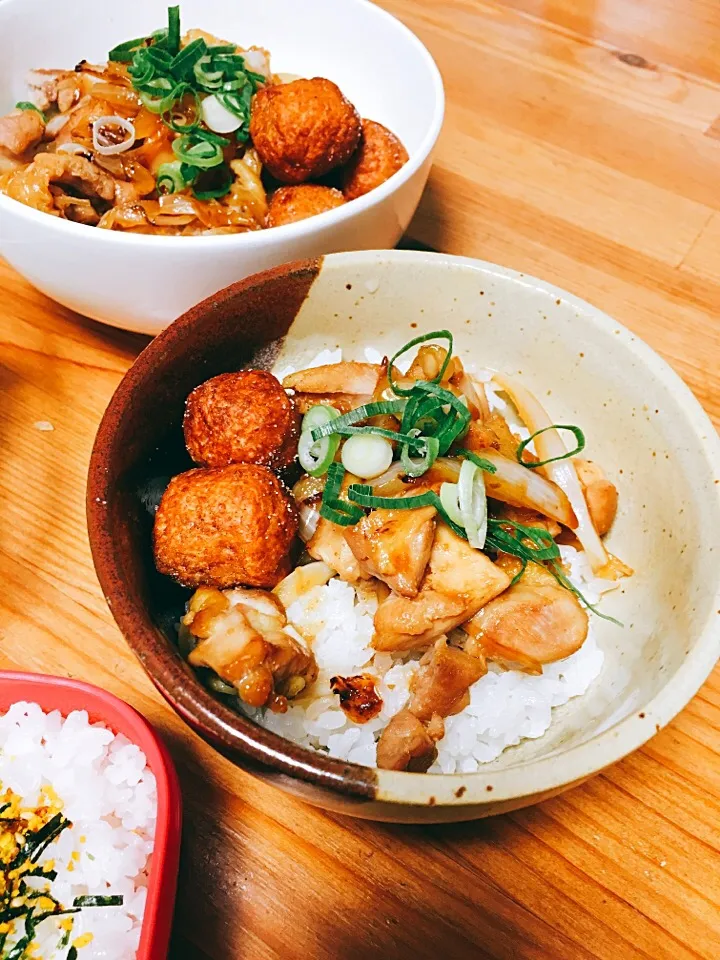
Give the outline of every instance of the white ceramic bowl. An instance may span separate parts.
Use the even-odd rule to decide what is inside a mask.
[[[363,115],[385,124],[402,139],[410,155],[409,162],[384,185],[345,206],[295,224],[242,235],[179,238],[126,235],[92,228],[49,216],[0,195],[0,254],[36,287],[65,306],[105,323],[154,335],[191,306],[221,288],[248,275],[286,261],[350,249],[391,248],[398,242],[417,206],[430,169],[431,154],[441,128],[444,110],[443,82],[430,55],[417,38],[397,20],[367,0],[237,0],[181,0],[182,28],[198,27],[242,44],[263,46],[270,50],[274,71],[334,79]],[[96,0],[74,0],[52,4],[45,0],[0,0],[0,115],[28,95],[25,78],[32,67],[69,68],[82,58],[101,63],[113,45],[163,26],[167,19],[167,0],[126,0],[118,4],[98,4]]]

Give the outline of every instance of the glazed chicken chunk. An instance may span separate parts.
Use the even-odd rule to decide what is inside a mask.
[[[542,673],[542,665],[566,658],[578,650],[585,641],[588,630],[588,615],[574,594],[563,587],[545,567],[536,563],[529,563],[519,581],[481,609],[463,628],[472,637],[467,649],[484,655],[490,660],[510,665],[516,665],[532,673]],[[522,568],[518,558],[503,556],[497,563],[512,577]]]
[[[210,587],[200,587],[192,597],[183,624],[199,641],[187,658],[193,666],[210,668],[223,680],[235,687],[240,698],[249,705],[255,707],[269,706],[273,711],[282,712],[287,708],[287,699],[296,696],[317,677],[317,667],[313,656],[296,637],[287,631],[287,620],[283,603],[273,594],[262,590],[236,589],[222,592]]]
[[[413,597],[417,595],[431,552],[435,533],[436,511],[432,505],[413,510],[395,510],[381,509],[375,510],[344,532],[345,539],[363,571],[382,580],[396,593],[405,597]]]
[[[19,156],[38,144],[42,138],[45,130],[45,124],[39,112],[34,110],[20,110],[0,118],[0,146],[14,156]]]
[[[385,373],[385,367],[381,365],[350,361],[335,364],[323,365],[296,372],[285,377],[283,381],[283,388],[294,390],[294,400],[298,410],[303,414],[311,407],[320,403],[331,404],[342,414],[371,401],[381,379]]]
[[[375,633],[372,644],[377,650],[390,651],[421,649],[437,638],[472,617],[483,606],[507,588],[511,578],[486,556],[473,548],[444,525],[438,525],[425,577],[417,595],[410,598],[393,593],[379,605],[375,615]]]
[[[392,718],[382,733],[377,748],[378,767],[404,771],[412,762],[419,768],[427,768],[435,756],[435,742],[444,735],[444,718],[462,710],[468,703],[470,686],[487,673],[485,658],[472,656],[460,649],[448,645],[446,638],[442,637],[427,651],[410,683],[411,696],[407,707]]]

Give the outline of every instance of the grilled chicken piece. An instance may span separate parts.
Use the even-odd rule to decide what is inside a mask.
[[[311,408],[318,405],[332,406],[341,414],[347,413],[356,408],[371,402],[373,394],[326,393],[295,392],[293,399],[297,410],[303,415]]]
[[[421,649],[443,634],[472,617],[485,604],[508,587],[510,580],[506,573],[479,551],[474,549],[444,525],[438,525],[428,564],[428,570],[417,597],[409,598],[393,593],[379,605],[375,615],[375,632],[372,645],[378,650],[387,651]]]
[[[411,510],[378,509],[361,519],[356,525],[345,530],[344,537],[364,573],[382,579],[392,590],[404,597],[416,597],[430,556],[434,538],[436,509],[432,506]]]
[[[561,586],[550,572],[542,565],[531,562],[518,582],[481,609],[463,628],[472,637],[466,648],[470,653],[483,653],[488,659],[505,664],[519,665],[529,672],[542,673],[542,665],[566,658],[578,650],[585,641],[588,630],[588,615],[572,592]],[[512,577],[521,570],[520,561],[513,557],[502,556],[497,563]]]
[[[397,770],[406,770],[410,767],[419,772],[424,772],[432,763],[435,753],[435,743],[444,733],[444,729],[434,731],[440,734],[434,739],[429,729],[407,709],[403,709],[392,717],[383,731],[377,746],[377,766],[382,769]]]
[[[11,155],[19,156],[38,144],[42,138],[45,130],[45,124],[43,118],[37,111],[28,109],[15,111],[0,118],[0,147],[8,151]]]
[[[591,519],[599,535],[602,536],[608,532],[615,518],[618,505],[618,490],[605,476],[601,468],[595,462],[574,458],[573,462],[587,503]]]
[[[296,638],[286,631],[287,621],[283,606],[276,596],[266,591],[240,588],[223,592],[211,587],[201,587],[194,594],[182,622],[200,641],[187,658],[194,667],[208,667],[224,680],[235,687],[240,698],[253,707],[267,706],[278,713],[287,709],[287,699],[295,696],[316,679],[317,667],[313,656]]]
[[[307,552],[316,560],[322,560],[332,568],[343,581],[353,583],[360,579],[366,579],[368,575],[362,570],[360,565],[345,539],[343,528],[326,519],[321,517],[318,522],[315,532],[306,545]]]
[[[51,186],[70,187],[86,198],[111,202],[115,195],[115,183],[112,177],[81,156],[64,153],[39,153],[31,164],[10,174],[3,184],[8,196],[36,209],[55,215],[60,215]]]
[[[484,656],[475,657],[455,647],[449,646],[445,637],[437,640],[433,647],[425,653],[410,684],[411,698],[407,708],[421,721],[430,721],[434,715],[445,717],[460,712],[469,702],[468,688],[488,672]]]
[[[513,434],[506,420],[497,412],[492,412],[483,421],[475,420],[471,422],[462,444],[465,448],[482,455],[483,451],[494,450],[512,460],[516,460],[517,449],[521,440]]]
[[[349,361],[325,365],[299,371],[284,377],[283,386],[287,389],[292,389],[302,393],[323,394],[373,394],[384,369],[381,365]]]
[[[448,646],[446,638],[442,636],[423,657],[410,685],[411,697],[407,707],[393,717],[381,734],[377,749],[377,763],[379,768],[403,770],[414,762],[416,769],[427,769],[435,756],[435,744],[444,734],[444,718],[460,711],[467,705],[469,699],[468,688],[488,671],[483,657],[476,658],[459,649]]]

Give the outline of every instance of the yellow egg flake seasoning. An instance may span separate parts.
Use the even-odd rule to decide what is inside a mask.
[[[79,838],[79,842],[82,844],[85,844],[87,839],[85,835],[81,835]]]
[[[37,863],[49,847],[72,824],[64,815],[62,801],[50,786],[43,786],[33,807],[25,804],[22,798],[0,784],[0,919],[0,957],[41,958],[36,940],[36,924],[50,915],[58,930],[64,931],[65,943],[69,942],[75,913],[83,909],[123,905],[123,896],[87,894],[64,905],[52,895],[52,883],[56,877],[56,861],[50,858],[42,864]],[[72,850],[65,868],[67,872],[74,872],[81,857],[79,850]],[[94,937],[90,932],[76,938],[71,946],[76,950],[88,945]],[[81,836],[80,843],[86,843],[86,836]]]

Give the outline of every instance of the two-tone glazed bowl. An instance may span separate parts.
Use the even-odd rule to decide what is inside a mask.
[[[313,803],[363,817],[403,821],[445,821],[475,818],[527,805],[577,784],[643,744],[684,707],[708,675],[718,655],[720,632],[720,572],[716,553],[720,539],[720,442],[709,420],[686,386],[648,346],[602,312],[546,283],[486,263],[441,255],[411,252],[346,253],[282,266],[227,288],[185,314],[146,348],[119,386],[100,427],[90,467],[88,501],[90,539],[99,579],[117,622],[155,684],[176,710],[197,732],[230,759]],[[149,480],[186,468],[181,426],[184,400],[193,387],[213,375],[247,366],[301,366],[324,348],[342,346],[346,358],[361,357],[368,344],[389,355],[410,337],[442,326],[453,330],[461,357],[517,375],[544,400],[556,422],[581,424],[588,438],[588,456],[601,462],[619,488],[621,507],[608,544],[636,573],[604,601],[603,609],[625,624],[622,628],[600,619],[596,633],[605,655],[604,669],[587,694],[558,709],[545,736],[509,749],[475,774],[435,775],[373,770],[305,750],[260,728],[220,704],[197,680],[175,649],[174,629],[187,595],[154,570],[151,546],[151,518],[141,500]]]

